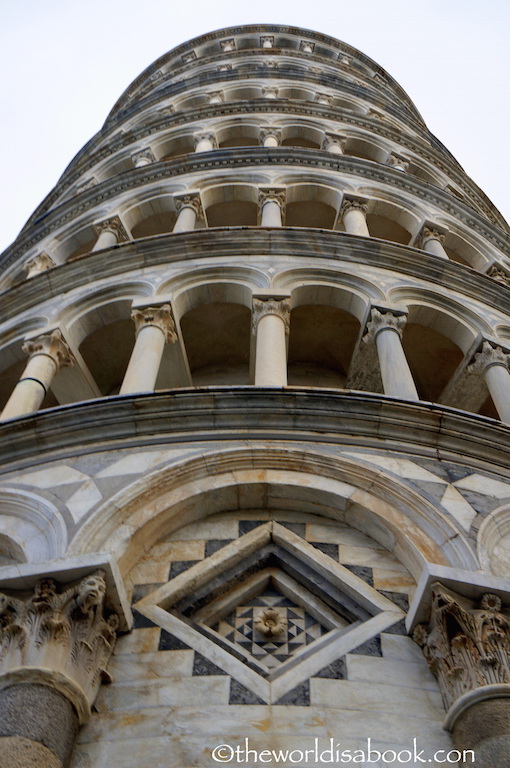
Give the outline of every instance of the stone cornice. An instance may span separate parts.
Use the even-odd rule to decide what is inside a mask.
[[[468,465],[506,472],[510,459],[510,428],[495,420],[428,403],[410,403],[371,393],[330,390],[308,390],[304,388],[204,387],[133,396],[111,397],[50,409],[0,425],[0,472],[7,472],[45,462],[100,450],[105,447],[112,450],[134,446],[226,440],[267,440],[303,441],[380,448],[443,460],[458,460],[459,454]]]
[[[425,132],[421,141],[373,118],[354,114],[336,107],[328,107],[312,102],[290,104],[284,100],[268,100],[260,99],[242,103],[242,115],[267,114],[300,115],[304,117],[312,117],[322,121],[326,119],[357,127],[397,143],[402,147],[411,150],[449,176],[466,194],[483,207],[486,214],[497,226],[505,227],[506,223],[489,199],[465,173],[448,151],[434,138],[434,146],[430,145],[429,135]],[[149,124],[126,134],[118,134],[107,142],[109,131],[102,131],[87,143],[70,164],[54,189],[43,201],[29,219],[22,232],[54,204],[65,191],[98,162],[143,139],[151,137],[163,130],[213,117],[239,116],[239,102],[229,102],[219,105],[207,105],[184,112],[178,112],[155,119]],[[95,151],[94,145],[100,145]]]
[[[0,269],[4,269],[17,261],[27,250],[57,229],[119,194],[144,185],[199,171],[207,172],[226,168],[230,170],[249,166],[255,163],[259,169],[263,164],[296,167],[303,171],[324,169],[353,175],[357,178],[385,184],[437,205],[442,211],[455,217],[468,228],[475,231],[494,245],[509,254],[510,235],[498,229],[483,217],[445,191],[409,175],[380,164],[345,155],[340,156],[319,150],[281,147],[274,149],[258,147],[223,149],[189,155],[128,171],[91,188],[81,194],[78,201],[74,198],[47,214],[41,227],[34,226],[35,232],[30,238],[27,231],[4,254]]]
[[[360,264],[385,269],[422,280],[429,286],[439,285],[492,307],[497,307],[500,312],[510,315],[510,287],[472,269],[449,260],[440,259],[412,247],[370,238],[366,238],[330,231],[294,228],[267,231],[258,227],[227,227],[164,235],[127,242],[107,250],[86,255],[21,282],[0,294],[0,323],[4,323],[50,298],[89,285],[91,278],[121,277],[139,269],[183,261],[183,270],[188,260],[235,259],[259,256],[265,252],[274,256],[295,259],[296,268],[300,268],[299,259],[310,269],[314,265],[322,270],[329,260],[331,269],[344,264]]]
[[[384,76],[389,83],[391,83],[402,99],[408,102],[416,109],[411,99],[400,85],[378,64],[356,48],[336,39],[312,30],[280,25],[248,25],[218,30],[193,39],[172,50],[158,59],[136,78],[128,87],[118,100],[110,112],[111,117],[152,74],[169,64],[174,60],[180,65],[182,55],[198,46],[240,34],[268,35],[274,33],[280,33],[294,36],[298,39],[304,37],[337,50],[339,54],[346,53],[355,61],[361,62],[374,72]],[[328,61],[335,61],[331,57]]]

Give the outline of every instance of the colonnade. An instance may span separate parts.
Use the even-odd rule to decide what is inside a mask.
[[[252,331],[255,337],[254,386],[282,387],[287,386],[287,352],[291,318],[291,295],[278,293],[253,295],[252,316]],[[175,344],[179,339],[171,305],[168,301],[162,304],[135,308],[132,312],[136,335],[135,343],[119,394],[124,395],[154,391],[158,374],[166,344]],[[59,369],[77,363],[59,328],[27,341],[22,350],[29,354],[27,365],[0,416],[0,421],[33,413],[38,410]],[[419,397],[414,379],[402,345],[402,336],[407,318],[405,312],[372,307],[360,343],[375,345],[385,395],[409,401],[418,401]],[[480,351],[475,354],[467,368],[471,375],[482,376],[501,420],[510,424],[510,352],[492,341],[485,340]],[[280,215],[280,209],[278,205],[273,213]]]

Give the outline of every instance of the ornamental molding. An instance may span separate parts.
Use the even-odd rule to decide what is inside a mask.
[[[507,234],[496,228],[467,206],[446,193],[411,176],[381,165],[346,155],[332,155],[319,151],[308,150],[301,152],[295,148],[281,147],[275,162],[286,165],[351,173],[357,177],[388,184],[394,188],[435,204],[444,212],[450,214],[471,229],[477,232],[510,257]],[[119,178],[107,180],[85,193],[78,204],[72,199],[62,205],[64,212],[59,208],[54,213],[55,219],[51,221],[52,212],[45,217],[50,220],[37,234],[19,244],[15,252],[7,251],[8,257],[2,264],[3,269],[11,264],[29,248],[37,244],[56,229],[115,196],[141,186],[199,170],[240,167],[252,164],[256,158],[257,148],[237,149],[235,156],[229,151],[217,150],[208,154],[207,159],[199,154],[164,162],[126,172]]]
[[[131,317],[135,324],[135,333],[138,334],[142,328],[149,327],[155,327],[162,331],[165,337],[167,343],[175,343],[177,340],[177,336],[174,317],[169,303],[157,307],[153,306],[135,308],[131,313]]]
[[[36,210],[25,225],[25,229],[45,211],[49,209],[60,196],[82,176],[84,171],[103,159],[110,156],[126,146],[153,135],[166,128],[200,120],[212,114],[221,115],[238,114],[238,105],[227,102],[218,109],[218,105],[204,106],[184,115],[181,111],[175,114],[170,118],[161,116],[161,112],[173,108],[169,107],[160,111],[155,123],[149,127],[145,126],[127,134],[121,134],[91,155],[87,155],[85,164],[79,173],[74,172],[50,194]],[[438,152],[411,137],[402,135],[389,125],[385,125],[366,117],[345,112],[337,107],[330,108],[341,114],[342,121],[348,124],[372,131],[380,136],[395,141],[414,152],[450,176],[470,199],[483,208],[484,214],[494,225],[500,223],[501,218],[494,215],[484,196],[480,199],[480,192],[470,180],[460,175],[458,167]],[[262,106],[255,104],[244,105],[243,114],[266,111],[324,118],[331,118],[329,111],[322,108],[320,104],[311,102],[306,106],[272,101],[270,108],[265,102]],[[81,151],[74,162],[80,163],[83,158]],[[105,138],[103,133],[101,141]],[[82,192],[81,188],[77,194]]]
[[[277,315],[284,323],[286,337],[290,332],[290,310],[291,308],[290,299],[284,299],[280,300],[271,298],[265,299],[253,298],[252,326],[252,332],[256,334],[258,324],[262,317],[269,315]]]
[[[431,587],[432,605],[429,625],[419,624],[414,630],[413,638],[421,647],[430,669],[437,678],[445,708],[450,709],[458,699],[482,687],[510,683],[510,613],[507,607],[503,607],[499,595],[487,592],[477,599],[473,600],[461,595],[436,581]]]
[[[43,578],[37,581],[29,597],[20,598],[20,593],[0,593],[0,687],[27,679],[33,682],[35,673],[38,669],[49,684],[59,679],[62,692],[71,698],[82,724],[90,715],[90,710],[102,682],[111,682],[111,677],[107,671],[107,665],[115,644],[119,620],[118,615],[105,607],[106,590],[105,571],[97,569],[72,586],[61,587],[53,578]]]
[[[31,358],[38,355],[44,355],[50,357],[56,366],[57,370],[62,367],[71,367],[76,361],[68,345],[59,329],[55,329],[53,332],[26,340],[22,347],[22,351],[26,353]]]

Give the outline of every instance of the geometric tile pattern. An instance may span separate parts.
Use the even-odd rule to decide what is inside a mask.
[[[329,630],[289,598],[283,595],[276,588],[268,587],[262,593],[236,608],[213,627],[222,636],[243,648],[269,669],[273,669],[287,660],[301,648],[315,641]],[[287,620],[287,630],[269,638],[257,629],[254,623],[257,616],[257,609],[278,609],[278,613]]]

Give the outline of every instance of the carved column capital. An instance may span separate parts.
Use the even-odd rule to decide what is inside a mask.
[[[415,628],[413,638],[422,648],[425,657],[432,672],[436,676],[446,709],[450,708],[459,698],[484,686],[510,683],[510,616],[507,608],[503,609],[501,599],[495,594],[487,593],[477,600],[472,600],[458,594],[436,581],[431,588],[432,605],[429,625],[420,624]]]
[[[60,587],[52,578],[43,578],[36,583],[30,596],[24,599],[0,592],[0,687],[17,683],[39,681],[54,687],[70,699],[75,707],[81,724],[89,719],[91,706],[102,682],[110,682],[107,664],[114,647],[119,620],[117,614],[107,609],[105,604],[106,592],[105,571],[96,570],[70,587]]]
[[[44,355],[51,358],[56,366],[57,370],[61,367],[69,367],[74,364],[75,359],[60,331],[56,328],[53,332],[34,338],[27,340],[21,349],[32,358],[37,355]]]
[[[328,94],[324,93],[317,93],[315,99],[318,103],[326,105],[331,105],[332,103],[332,98],[333,97]]]
[[[275,315],[281,318],[284,322],[286,336],[290,331],[290,299],[286,299],[280,300],[271,298],[265,299],[253,298],[252,328],[254,334],[256,332],[257,326],[261,318],[267,315]]]
[[[216,137],[214,133],[205,131],[205,132],[196,133],[193,137],[195,150],[199,143],[203,141],[207,141],[211,143],[214,150],[218,146]]]
[[[370,315],[370,319],[366,327],[366,332],[363,338],[365,342],[375,340],[379,332],[386,329],[390,329],[395,332],[401,337],[406,324],[407,318],[405,314],[399,315],[389,312],[381,312],[376,308],[372,308]]]
[[[194,210],[198,219],[202,219],[204,216],[200,194],[199,192],[190,192],[178,195],[174,195],[174,201],[177,213],[179,214],[184,208],[190,208]]]
[[[217,71],[221,72],[222,71],[226,71],[234,69],[232,63],[224,63],[217,66]]]
[[[313,52],[316,44],[305,40],[301,40],[300,43],[299,50],[304,52],[311,53]]]
[[[57,265],[47,252],[41,252],[23,264],[23,270],[27,273],[27,277],[29,278],[41,273]]]
[[[236,42],[234,38],[224,40],[220,41],[220,45],[221,49],[223,52],[227,52],[232,51],[236,49]]]
[[[435,227],[432,225],[425,225],[420,232],[416,240],[416,248],[424,248],[425,244],[430,240],[435,240],[439,242],[443,245],[445,240],[446,233],[440,229]]]
[[[469,365],[467,369],[469,373],[482,373],[488,368],[495,365],[499,365],[509,369],[510,363],[510,352],[502,350],[502,347],[484,340],[481,351],[475,354],[473,362]]]
[[[282,216],[284,211],[285,205],[286,187],[259,187],[259,204],[261,208],[266,202],[273,202],[277,203],[282,211]]]
[[[352,197],[344,197],[340,210],[340,216],[344,216],[348,211],[353,210],[358,210],[366,215],[368,208],[368,202],[364,199]]]
[[[266,139],[271,137],[275,139],[279,145],[281,142],[281,138],[282,132],[280,128],[265,127],[260,129],[260,133],[259,137],[260,143],[263,145]]]
[[[207,94],[209,99],[209,104],[223,103],[224,99],[224,95],[223,91],[219,90],[217,91],[212,91]]]
[[[196,52],[193,50],[181,56],[182,60],[184,63],[188,63],[197,59],[197,57]]]
[[[263,48],[272,48],[274,45],[274,37],[272,36],[261,36],[260,39],[260,47]]]
[[[140,167],[154,163],[156,159],[151,149],[152,148],[145,148],[131,155],[131,159],[135,167]]]
[[[278,88],[273,86],[267,86],[262,88],[262,96],[265,98],[274,99],[278,97],[278,92],[279,94]],[[268,66],[270,66],[269,62],[268,61]]]
[[[338,145],[343,152],[345,148],[346,141],[347,141],[346,137],[334,134],[329,133],[325,133],[324,138],[322,142],[321,149],[326,150],[333,145]]]
[[[118,242],[123,242],[129,239],[128,235],[119,217],[117,215],[98,223],[94,224],[94,230],[99,237],[104,232],[112,232],[116,237]]]
[[[392,152],[388,158],[387,165],[401,171],[407,172],[409,167],[409,161],[402,157]]]
[[[131,316],[135,324],[135,331],[137,335],[142,328],[150,326],[156,327],[162,331],[168,344],[173,343],[177,340],[177,336],[175,328],[175,323],[170,305],[166,304],[157,307],[151,306],[133,309]]]
[[[492,278],[496,281],[501,283],[507,286],[510,286],[510,275],[500,268],[494,263],[490,268],[486,274]]]

